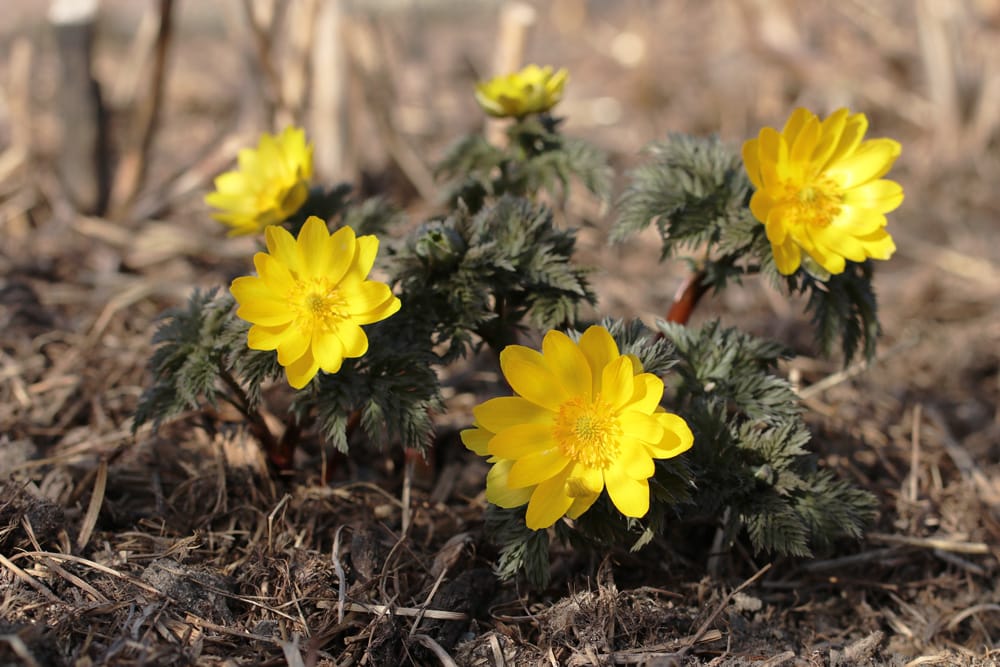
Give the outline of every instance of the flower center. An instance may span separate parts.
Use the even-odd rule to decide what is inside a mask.
[[[832,180],[825,178],[820,178],[812,182],[806,183],[789,182],[784,185],[785,195],[784,199],[795,207],[795,219],[816,227],[826,227],[840,213],[843,196],[841,189]]]
[[[567,458],[594,469],[606,469],[615,459],[619,451],[619,441],[622,431],[612,407],[598,396],[592,401],[588,401],[583,397],[577,397],[563,403],[560,407],[554,423],[554,437],[561,451]]]
[[[335,329],[338,323],[347,318],[346,300],[336,287],[330,287],[325,279],[297,280],[295,292],[288,298],[296,313],[296,319],[299,324],[314,330],[327,331]]]

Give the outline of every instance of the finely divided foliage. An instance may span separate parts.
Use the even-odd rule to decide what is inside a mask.
[[[574,322],[581,304],[594,304],[594,295],[587,281],[588,271],[570,263],[575,241],[575,231],[555,229],[550,210],[521,198],[503,197],[496,204],[473,215],[460,209],[447,218],[421,227],[394,257],[394,280],[400,284],[406,309],[437,342],[448,344],[443,358],[451,360],[467,352],[478,337],[498,351],[513,340],[515,331],[527,320],[539,328],[550,328]]]
[[[513,121],[507,129],[507,141],[503,147],[494,146],[485,137],[474,135],[459,140],[451,146],[437,168],[437,175],[446,181],[447,200],[455,207],[460,202],[472,212],[477,212],[488,199],[507,195],[533,197],[542,191],[557,199],[565,199],[574,180],[578,180],[589,191],[604,200],[610,195],[611,175],[604,152],[586,141],[566,136],[559,132],[560,119],[543,115],[531,116]]]

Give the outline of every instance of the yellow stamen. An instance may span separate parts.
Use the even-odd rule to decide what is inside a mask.
[[[325,280],[297,281],[296,288],[296,294],[291,295],[289,300],[296,312],[296,319],[302,325],[318,330],[328,331],[336,329],[337,324],[349,318],[346,309],[346,303],[342,295],[336,288],[332,289],[328,286]]]
[[[831,180],[823,178],[810,183],[801,183],[791,182],[784,184],[784,199],[795,207],[795,219],[816,227],[826,227],[840,213],[843,196],[842,190]]]
[[[622,430],[611,406],[598,396],[592,401],[587,401],[582,396],[569,400],[561,405],[554,424],[554,437],[563,454],[570,459],[592,469],[606,469],[616,458],[619,451],[618,439],[622,436]]]

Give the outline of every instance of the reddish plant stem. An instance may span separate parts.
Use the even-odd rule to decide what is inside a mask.
[[[699,270],[686,278],[675,293],[673,301],[665,319],[669,322],[684,324],[688,322],[695,308],[708,289],[704,282],[706,275],[705,270]]]

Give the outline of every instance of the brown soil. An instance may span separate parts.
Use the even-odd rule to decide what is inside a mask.
[[[899,138],[905,151],[892,175],[905,186],[907,201],[889,220],[899,252],[877,270],[884,337],[873,365],[848,367],[819,356],[801,309],[756,281],[704,301],[694,323],[714,317],[786,343],[799,354],[784,368],[801,389],[820,462],[878,495],[881,513],[862,543],[845,543],[813,560],[772,559],[739,542],[710,578],[700,544],[655,543],[637,554],[615,551],[593,559],[554,547],[552,585],[543,592],[497,581],[489,570],[496,551],[482,530],[484,464],[458,446],[453,433],[497,380],[488,370],[473,387],[450,384],[435,470],[415,479],[405,506],[402,456],[390,453],[335,456],[307,437],[289,475],[272,475],[238,415],[206,408],[133,437],[130,418],[144,386],[155,318],[195,288],[222,285],[245,270],[253,241],[225,239],[200,200],[237,148],[298,111],[295,104],[271,124],[267,102],[295,67],[268,77],[240,3],[178,3],[150,150],[138,153],[132,127],[151,86],[152,44],[137,26],[148,3],[105,2],[93,69],[108,106],[110,149],[103,163],[114,180],[136,155],[147,169],[133,202],[110,215],[79,215],[72,200],[73,146],[86,128],[60,126],[60,82],[56,43],[36,2],[17,0],[0,33],[0,409],[0,664],[647,665],[988,665],[1000,662],[1000,458],[1000,159],[1000,2],[801,3],[760,0],[541,2],[525,59],[569,67],[565,132],[589,138],[609,151],[619,174],[638,161],[641,146],[670,132],[717,133],[737,143],[802,103],[822,112],[845,104],[869,114],[873,135]],[[482,122],[469,91],[477,72],[487,73],[496,31],[496,4],[357,2],[346,6],[348,146],[334,174],[390,196],[418,220],[429,212],[427,170],[448,143]],[[578,192],[568,205],[574,224],[583,220],[580,260],[598,265],[599,312],[653,320],[665,312],[685,267],[658,263],[658,241],[651,233],[610,249],[604,241],[613,217]],[[279,57],[327,37],[306,38],[292,30],[269,44]],[[287,27],[308,1],[299,0],[285,16]],[[288,388],[273,388],[275,404]]]

